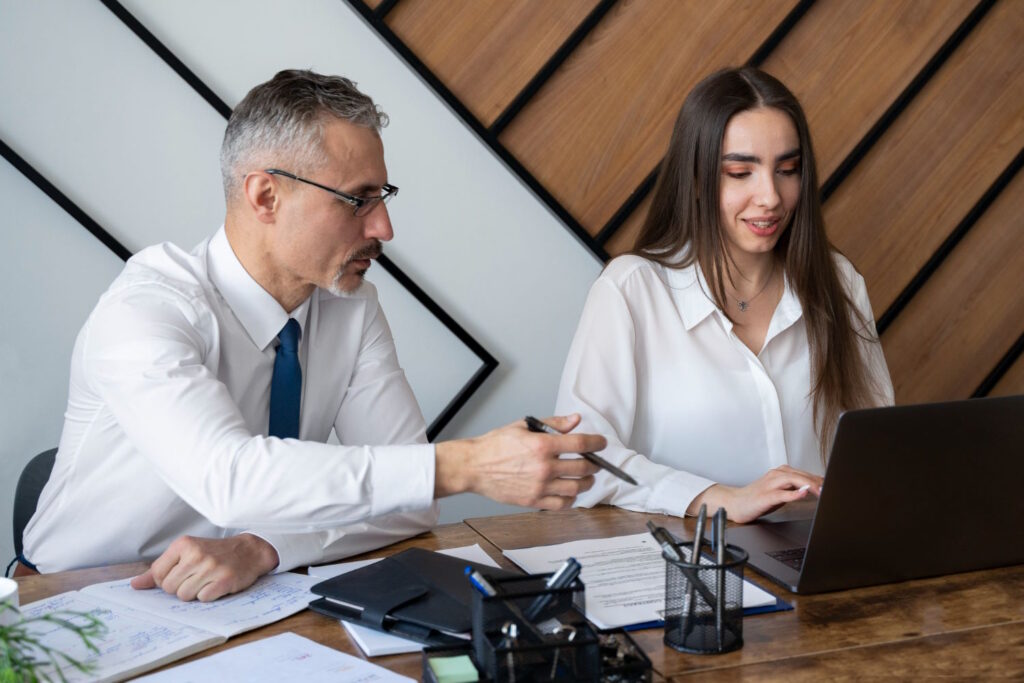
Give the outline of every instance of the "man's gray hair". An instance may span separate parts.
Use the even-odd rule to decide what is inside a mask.
[[[388,117],[368,96],[358,90],[355,83],[344,77],[320,75],[309,70],[283,70],[270,80],[253,88],[237,106],[229,119],[222,146],[220,160],[226,199],[230,205],[232,196],[239,190],[246,173],[275,166],[283,166],[285,170],[301,175],[315,170],[325,163],[322,141],[325,124],[333,117],[378,131],[388,123]]]

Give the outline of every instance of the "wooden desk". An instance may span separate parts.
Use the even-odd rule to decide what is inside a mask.
[[[349,639],[345,630],[337,621],[307,610],[283,620],[231,638],[228,642],[172,663],[167,668],[251,641],[290,631],[340,651],[363,657],[357,646]],[[136,563],[44,575],[18,578],[20,603],[25,604],[66,591],[75,590],[91,584],[134,576],[145,570],[147,564]],[[412,547],[417,547],[435,550],[465,546],[477,543],[500,565],[509,569],[514,567],[498,550],[465,524],[439,526],[433,531],[376,551],[359,556],[359,559],[385,556]],[[422,659],[419,653],[372,658],[371,662],[418,680],[422,669]]]
[[[758,680],[813,681],[852,678],[1024,678],[1024,566],[1020,566],[813,596],[794,596],[750,571],[747,578],[794,604],[794,611],[753,616],[744,620],[744,647],[736,652],[714,656],[685,655],[663,646],[661,629],[634,632],[633,636],[652,660],[657,680]],[[363,556],[383,556],[410,547],[439,549],[478,544],[503,567],[512,567],[498,550],[644,532],[646,519],[652,519],[684,538],[692,538],[693,520],[604,508],[533,513],[467,520]],[[227,643],[178,662],[188,661],[247,642],[290,630],[340,651],[362,656],[339,623],[308,611],[233,638]],[[140,563],[19,579],[22,604],[90,584],[136,575],[146,567]],[[419,653],[374,658],[372,662],[418,680],[422,666]],[[800,516],[801,510],[789,510],[781,516]]]
[[[840,678],[928,678],[942,676],[959,678],[1024,677],[1024,566],[1019,566],[811,596],[794,596],[750,570],[746,577],[794,605],[794,610],[744,618],[744,647],[737,652],[712,656],[685,655],[663,645],[660,628],[632,634],[651,659],[655,670],[672,680],[829,680]],[[501,550],[644,532],[646,520],[652,519],[684,538],[692,538],[694,520],[631,512],[602,506],[596,509],[533,513],[466,520],[467,524]],[[784,512],[779,516],[800,516],[800,509]]]

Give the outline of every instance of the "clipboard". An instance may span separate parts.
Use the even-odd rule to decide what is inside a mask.
[[[519,574],[416,548],[411,548],[360,569],[315,584],[310,590],[321,597],[308,605],[312,610],[333,618],[345,620],[383,632],[431,645],[464,645],[467,639],[456,634],[467,634],[471,629],[472,586],[465,576],[465,567],[470,566],[491,577],[511,577]]]

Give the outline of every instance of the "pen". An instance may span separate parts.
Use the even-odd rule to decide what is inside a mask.
[[[713,517],[713,538],[717,568],[716,573],[716,592],[717,598],[715,606],[716,629],[719,649],[723,648],[724,631],[725,587],[725,574],[724,565],[726,557],[725,538],[726,514],[725,509],[720,507]]]
[[[473,586],[483,595],[487,597],[494,597],[497,593],[491,584],[476,570],[469,566],[465,567],[465,573]]]
[[[471,566],[466,566],[464,572],[475,589],[481,593],[484,597],[496,597],[497,591],[483,575],[478,570],[474,570]],[[503,600],[505,606],[509,613],[519,621],[526,630],[529,635],[538,642],[543,642],[543,636],[530,620],[525,616],[517,605],[511,600]]]
[[[565,588],[572,584],[580,572],[581,566],[576,559],[571,557],[545,582],[548,590]],[[538,596],[526,611],[524,616],[533,622],[554,597],[550,593]]]
[[[681,549],[667,530],[654,524],[653,521],[648,520],[647,526],[655,540],[661,545],[667,556],[681,563],[686,563]],[[694,571],[687,567],[679,567],[689,581],[691,586],[696,588],[701,594],[705,601],[710,604],[714,601],[714,597]],[[691,600],[693,599],[691,592]]]
[[[706,504],[702,504],[699,510],[696,526],[690,564],[700,567],[700,548],[706,521],[707,509]],[[693,626],[695,606],[695,592],[696,583],[704,584],[700,579],[700,570],[696,569],[693,574],[697,581],[691,580],[688,592],[687,611],[687,617],[684,629],[684,639],[688,636]],[[708,600],[708,596],[702,595],[710,609],[712,602]]]
[[[580,455],[587,460],[622,480],[633,485],[638,485],[637,481],[623,471],[602,458],[591,452],[581,452]],[[525,419],[527,426],[530,431],[541,433],[546,433],[552,435],[562,435],[560,432],[531,416],[527,416]]]

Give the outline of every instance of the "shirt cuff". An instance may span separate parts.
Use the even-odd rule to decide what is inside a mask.
[[[282,573],[301,566],[306,566],[320,562],[323,556],[323,546],[320,533],[283,534],[279,533],[268,533],[252,530],[247,530],[243,532],[257,537],[269,543],[276,550],[279,560],[277,567],[270,574]]]
[[[655,512],[683,517],[692,501],[704,491],[717,483],[712,480],[685,472],[677,471],[673,473],[659,477],[654,485],[650,487],[650,493],[647,500],[646,509],[650,512]]]
[[[370,517],[395,512],[403,512],[427,509],[434,501],[435,449],[433,443],[419,445],[377,446],[366,450],[373,461],[370,471],[372,478],[372,494],[370,504]]]

